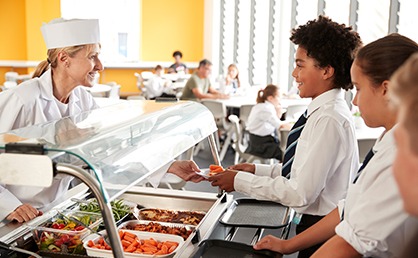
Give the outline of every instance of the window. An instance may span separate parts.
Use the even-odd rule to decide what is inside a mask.
[[[294,80],[291,76],[295,51],[295,47],[289,42],[290,30],[311,20],[317,18],[318,14],[324,14],[337,22],[353,26],[359,33],[364,43],[368,43],[395,31],[418,42],[416,30],[418,26],[418,21],[415,17],[415,12],[418,8],[418,2],[414,0],[319,0],[315,1],[309,0],[221,0],[219,5],[214,4],[211,9],[212,13],[208,14],[215,20],[220,18],[222,24],[218,25],[213,21],[213,34],[218,33],[220,40],[219,46],[212,47],[212,51],[208,51],[214,64],[219,64],[219,74],[225,73],[226,67],[231,63],[237,63],[240,73],[240,80],[251,85],[265,85],[269,83],[278,84],[285,92],[291,87]],[[208,40],[212,45],[218,42]]]
[[[70,19],[76,18],[89,19],[99,19],[102,50],[101,51],[101,59],[106,62],[136,61],[139,60],[140,38],[140,0],[91,0],[87,1],[83,0],[61,0],[61,13],[63,18]]]

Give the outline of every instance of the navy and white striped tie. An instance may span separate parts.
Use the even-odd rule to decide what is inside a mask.
[[[284,156],[282,170],[282,176],[287,177],[288,177],[289,173],[290,173],[293,161],[298,140],[307,120],[307,109],[299,118],[290,131],[287,140],[287,144]]]

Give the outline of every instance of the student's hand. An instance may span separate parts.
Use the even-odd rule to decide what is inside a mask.
[[[280,239],[271,235],[268,235],[264,237],[253,246],[254,249],[256,250],[260,250],[265,249],[277,252],[284,254],[285,254],[289,253],[286,250],[286,245],[288,241]]]
[[[191,181],[196,183],[205,180],[205,178],[195,173],[195,172],[199,172],[200,170],[196,164],[196,163],[190,160],[186,160],[182,161],[174,161],[169,168],[167,172],[170,173],[174,174],[186,181]]]
[[[243,163],[234,165],[228,167],[228,169],[235,170],[237,170],[252,173],[254,174],[255,172],[255,166],[254,164],[246,163]]]
[[[23,204],[18,207],[6,217],[7,220],[12,221],[14,220],[20,223],[29,221],[33,219],[38,216],[42,215],[42,212],[36,209],[30,205],[28,204]]]
[[[208,181],[210,181],[212,186],[217,186],[223,190],[228,191],[226,192],[231,192],[235,190],[234,187],[234,179],[237,173],[236,171],[224,170],[226,171],[217,174],[208,178]]]

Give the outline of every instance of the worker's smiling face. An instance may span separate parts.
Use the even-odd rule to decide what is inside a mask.
[[[95,44],[85,47],[79,51],[72,57],[68,57],[65,67],[68,75],[76,84],[86,86],[93,86],[96,76],[98,76],[98,72],[103,70],[103,66],[99,58],[100,50],[99,44]]]

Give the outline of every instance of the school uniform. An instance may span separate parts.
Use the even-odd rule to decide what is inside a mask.
[[[246,129],[250,134],[249,141],[249,145],[245,152],[259,157],[266,158],[274,158],[282,161],[282,156],[283,154],[280,148],[280,144],[279,140],[275,136],[278,129],[281,123],[274,106],[270,101],[266,101],[263,103],[259,103],[254,106],[251,110],[248,121]]]
[[[418,219],[413,217],[405,212],[403,208],[403,202],[399,192],[398,187],[394,178],[392,167],[396,153],[396,146],[393,134],[394,127],[377,140],[373,148],[374,155],[355,182],[349,186],[347,196],[345,200],[340,202],[338,206],[340,214],[343,218],[340,224],[336,228],[336,233],[346,241],[358,252],[366,257],[399,257],[406,246],[418,229]]]
[[[307,120],[298,140],[289,179],[281,176],[282,164],[270,165],[256,164],[255,174],[239,172],[234,179],[234,186],[235,190],[255,198],[265,200],[271,200],[293,208],[302,216],[301,223],[297,227],[297,231],[301,232],[332,211],[337,205],[339,200],[345,198],[351,174],[358,169],[358,148],[352,116],[344,99],[344,92],[340,89],[332,89],[315,98],[307,107]]]

